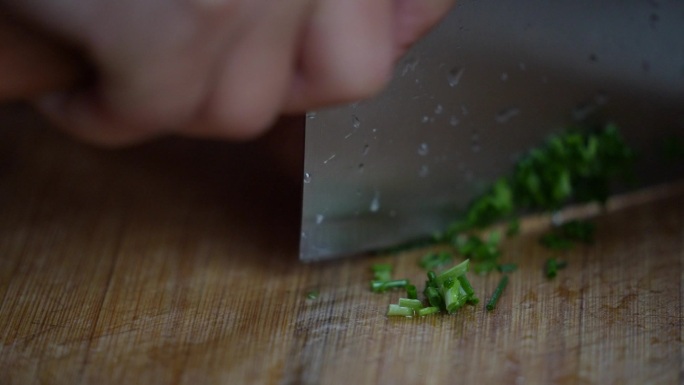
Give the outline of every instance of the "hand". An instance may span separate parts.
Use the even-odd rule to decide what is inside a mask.
[[[125,144],[167,133],[246,139],[260,135],[283,114],[297,114],[320,107],[369,97],[379,91],[389,79],[394,61],[447,12],[454,0],[94,0],[0,0],[5,5],[34,25],[53,32],[81,50],[94,69],[95,78],[89,86],[45,96],[36,102],[37,106],[62,128],[90,141],[112,145]]]

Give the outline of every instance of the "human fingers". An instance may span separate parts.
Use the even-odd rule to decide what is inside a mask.
[[[393,7],[392,0],[321,0],[314,11],[304,34],[297,73],[292,86],[290,97],[284,107],[285,112],[299,112],[327,105],[352,101],[369,97],[379,91],[389,79],[393,63]]]
[[[444,17],[453,6],[456,0],[394,0],[395,14],[394,33],[396,50],[394,55],[400,56],[404,53],[418,40],[423,36]]]
[[[287,99],[296,63],[304,21],[309,18],[313,8],[314,2],[310,0],[295,0],[287,2],[272,1],[269,7],[264,7],[257,20],[246,30],[221,60],[223,64],[214,87],[200,113],[197,121],[183,132],[187,134],[203,136],[218,136],[231,139],[249,139],[260,135],[277,120]]]

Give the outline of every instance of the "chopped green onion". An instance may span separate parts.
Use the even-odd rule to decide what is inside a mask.
[[[545,266],[545,273],[547,277],[548,278],[552,278],[556,277],[558,270],[566,267],[567,263],[563,261],[559,261],[555,258],[551,258],[546,261]]]
[[[433,271],[429,271],[427,274],[428,280],[429,282],[433,282],[436,281],[437,276],[435,272]]]
[[[498,247],[501,235],[497,232],[493,232],[486,242],[479,237],[474,235],[467,237],[455,237],[454,244],[460,254],[470,259],[473,263],[475,272],[479,274],[486,273],[496,269],[501,252]]]
[[[308,292],[307,293],[306,295],[307,299],[312,300],[317,299],[319,296],[319,291],[317,290],[312,290]]]
[[[443,295],[445,306],[448,312],[452,313],[459,309],[465,303],[466,299],[465,293],[462,294],[460,282],[459,284],[456,280],[453,285],[449,288],[443,291]]]
[[[501,295],[506,287],[508,283],[508,276],[504,275],[499,282],[491,297],[486,305],[486,310],[490,311],[494,310],[499,299]]]
[[[431,306],[441,308],[443,303],[443,301],[442,296],[441,296],[436,288],[429,286],[425,288],[425,295],[427,298]]]
[[[405,288],[409,283],[408,279],[398,279],[400,280],[382,281],[371,281],[371,291],[378,293],[384,292],[390,289],[399,288]]]
[[[471,284],[464,274],[462,275],[457,278],[462,288],[466,294],[468,300],[475,299],[475,293],[473,288]]]
[[[409,284],[407,286],[406,284],[407,297],[410,299],[417,299],[417,289],[415,285]]]
[[[468,271],[469,261],[467,258],[466,260],[455,266],[443,272],[435,278],[437,285],[443,285],[446,280],[450,278],[455,279],[459,276],[464,275]]]
[[[573,248],[574,244],[573,241],[570,240],[557,233],[550,233],[544,235],[540,240],[541,244],[549,249],[554,250],[567,250]]]
[[[515,218],[516,219],[511,220],[508,224],[506,232],[507,237],[512,237],[518,235],[520,232],[520,223],[519,219]]]
[[[404,307],[410,308],[416,310],[423,308],[423,305],[421,301],[416,299],[401,298],[400,297],[398,302],[399,306]]]
[[[517,264],[510,263],[508,264],[500,264],[497,266],[497,270],[502,273],[507,273],[516,271],[518,268]]]
[[[382,263],[380,264],[373,264],[371,267],[372,271],[375,272],[383,272],[387,271],[391,272],[393,268],[392,264]]]
[[[414,310],[410,308],[400,306],[396,304],[390,304],[388,308],[387,316],[400,316],[409,317],[413,316],[414,312]]]
[[[391,281],[391,275],[393,267],[389,264],[375,264],[370,267],[374,274],[374,280],[379,281]]]
[[[425,316],[437,313],[440,311],[439,308],[439,307],[432,306],[430,307],[426,307],[418,310],[417,312],[418,316]]]
[[[424,269],[429,270],[448,264],[452,262],[453,258],[452,254],[445,251],[439,252],[433,252],[429,253],[422,257],[419,261],[419,266]]]
[[[592,222],[586,221],[573,220],[566,223],[560,226],[560,231],[564,237],[571,240],[576,241],[582,242],[586,244],[591,244],[594,240],[595,226]]]
[[[525,210],[555,210],[571,200],[582,202],[594,201],[605,202],[612,180],[618,177],[627,178],[630,174],[635,156],[634,152],[623,139],[615,125],[609,123],[602,130],[574,129],[552,136],[543,145],[530,151],[517,162],[513,174],[508,178],[501,178],[486,192],[471,202],[463,216],[448,227],[442,239],[451,239],[467,231],[488,226],[498,221],[504,220],[512,214]],[[683,144],[680,140],[669,146],[672,153],[682,153]],[[517,233],[519,226],[516,222],[510,222],[508,236]]]

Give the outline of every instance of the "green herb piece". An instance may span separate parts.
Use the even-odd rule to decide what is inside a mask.
[[[541,237],[540,242],[541,244],[550,249],[557,250],[565,250],[573,248],[576,242],[581,242],[587,244],[593,243],[594,239],[595,228],[594,224],[588,221],[584,221],[574,220],[566,223],[553,229],[551,232]]]
[[[421,301],[416,299],[403,298],[399,298],[398,305],[402,307],[405,307],[410,308],[416,310],[423,308],[423,305]]]
[[[568,264],[564,261],[559,261],[555,258],[551,258],[546,261],[545,266],[545,272],[546,276],[550,279],[556,277],[558,270],[565,268]]]
[[[476,303],[478,300],[474,296],[474,291],[468,280],[465,277],[469,264],[469,260],[466,260],[461,263],[443,272],[440,275],[436,275],[432,272],[428,273],[428,279],[425,294],[432,307],[435,306],[452,313],[456,311],[467,303]],[[464,282],[467,288],[464,288]]]
[[[497,270],[502,273],[508,273],[516,271],[518,268],[517,264],[511,263],[507,263],[509,264],[501,264],[497,265]]]
[[[442,297],[439,293],[439,292],[436,288],[431,286],[427,286],[424,293],[430,305],[434,307],[441,308],[443,307],[443,301]]]
[[[436,279],[437,279],[436,273],[433,271],[429,271],[427,274],[427,286],[437,287]]]
[[[312,300],[317,299],[319,296],[319,291],[317,290],[312,290],[308,292],[307,291],[306,297],[307,299]]]
[[[388,264],[375,264],[370,267],[374,275],[374,280],[379,281],[391,281],[391,274],[393,269],[392,265]]]
[[[634,154],[621,137],[615,125],[609,124],[602,130],[594,131],[582,130],[573,130],[553,136],[541,147],[533,150],[517,163],[512,182],[516,204],[520,208],[551,210],[558,209],[571,200],[583,202],[593,201],[606,202],[611,183],[615,178],[628,176],[634,159]]]
[[[517,217],[509,222],[506,231],[506,236],[508,237],[512,237],[518,235],[520,232],[520,228],[521,226],[520,221]]]
[[[409,284],[407,286],[406,284],[407,297],[410,299],[417,299],[417,289],[415,285]]]
[[[464,275],[468,270],[469,264],[469,260],[466,260],[443,272],[439,275],[434,278],[434,281],[436,281],[437,285],[443,285],[445,280],[450,279],[456,279],[460,276]],[[429,278],[431,273],[428,273]]]
[[[380,281],[371,281],[371,289],[373,292],[380,293],[384,292],[390,289],[405,288],[409,283],[409,279],[398,279],[400,280]]]
[[[432,307],[427,307],[417,310],[417,314],[422,317],[425,316],[437,313],[440,311],[439,307],[431,306]]]
[[[468,237],[456,237],[454,245],[459,253],[473,262],[473,269],[476,273],[481,274],[487,273],[495,269],[498,264],[498,260],[501,254],[498,244],[500,240],[500,236],[490,235],[490,238],[485,242],[479,236],[472,235]]]
[[[419,266],[424,269],[429,270],[434,269],[441,266],[452,263],[453,257],[451,253],[444,251],[439,252],[433,252],[429,253],[422,257],[419,261]]]
[[[574,242],[557,233],[549,233],[544,235],[540,239],[540,243],[549,249],[554,250],[568,250],[574,247]]]
[[[586,130],[573,129],[550,137],[543,145],[530,151],[518,161],[510,178],[501,178],[485,193],[471,202],[463,217],[450,225],[445,232],[443,238],[448,240],[472,229],[484,227],[505,219],[515,213],[525,210],[556,210],[571,201],[584,202],[594,201],[603,202],[607,199],[612,182],[618,178],[626,179],[630,176],[634,158],[634,152],[621,137],[616,126],[609,123],[603,130]],[[518,225],[509,225],[510,233],[514,233]]]
[[[508,180],[503,177],[495,183],[492,189],[474,201],[470,206],[466,215],[466,223],[469,228],[482,228],[488,226],[513,212],[514,208],[513,191]]]
[[[487,311],[491,311],[495,309],[496,306],[499,299],[507,285],[509,279],[507,275],[504,275],[499,282],[492,295],[488,302],[487,301],[486,307]]]
[[[454,285],[448,289],[444,288],[442,290],[445,307],[448,313],[452,313],[454,312],[464,305],[467,298],[465,294],[462,290],[460,283],[454,283]]]
[[[575,241],[582,242],[588,244],[593,243],[594,239],[595,230],[595,226],[592,222],[586,221],[575,220],[567,222],[561,225],[559,229],[562,235],[568,239]]]
[[[387,316],[399,316],[410,317],[414,315],[414,310],[410,308],[400,306],[396,304],[390,304],[388,308]]]
[[[469,281],[465,275],[463,275],[458,277],[458,280],[462,288],[466,295],[467,301],[468,303],[475,304],[479,302],[479,300],[475,295],[474,289]]]

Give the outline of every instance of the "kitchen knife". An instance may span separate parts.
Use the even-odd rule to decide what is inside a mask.
[[[684,2],[563,0],[551,2],[539,0],[502,1],[488,0],[463,0],[433,32],[417,45],[399,63],[393,80],[383,93],[370,101],[308,113],[306,127],[300,260],[309,261],[362,253],[431,234],[443,228],[497,177],[509,173],[516,159],[525,151],[542,143],[545,137],[570,125],[596,119],[615,122],[628,142],[639,151],[637,173],[643,183],[656,183],[681,175],[682,169],[662,167],[662,139],[684,133]]]

